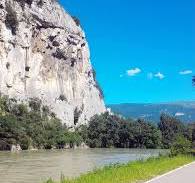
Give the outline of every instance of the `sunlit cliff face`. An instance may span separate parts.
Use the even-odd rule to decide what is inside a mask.
[[[95,114],[104,112],[105,108],[101,91],[95,79],[95,75],[90,62],[90,57],[89,50],[85,35],[80,26],[78,19],[72,17],[64,11],[56,1],[50,0],[1,0],[0,5],[0,92],[20,101],[26,101],[31,98],[37,98],[41,99],[43,105],[47,105],[51,111],[55,113],[61,120],[69,126],[86,123]]]

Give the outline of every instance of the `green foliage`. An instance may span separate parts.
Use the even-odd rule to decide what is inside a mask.
[[[189,142],[195,145],[195,125],[193,124],[186,126],[177,119],[166,114],[162,114],[160,124],[157,126],[152,123],[140,119],[138,120],[127,120],[119,116],[111,114],[107,112],[103,114],[92,117],[88,126],[84,125],[78,126],[75,131],[71,131],[57,119],[54,113],[50,111],[48,107],[43,105],[39,99],[34,98],[29,101],[28,105],[21,103],[19,105],[15,99],[10,99],[5,96],[0,96],[0,149],[7,150],[11,144],[20,144],[23,149],[29,149],[29,147],[34,147],[44,149],[59,148],[59,149],[68,147],[72,148],[79,145],[83,142],[93,148],[108,148],[112,147],[123,148],[170,148],[173,155],[180,153],[186,153],[189,149]],[[78,110],[77,107],[74,112],[74,122],[77,123],[83,109]]]
[[[184,135],[185,129],[185,127],[183,123],[179,120],[178,119],[166,114],[162,114],[160,119],[159,128],[161,130],[162,134],[162,139],[163,147],[166,148],[170,148],[175,140],[177,136],[179,136]]]
[[[76,146],[82,145],[81,144],[83,141],[83,139],[79,133],[75,131],[75,132],[68,131],[67,129],[63,132],[65,133],[58,134],[60,135],[56,138],[57,146],[59,149],[67,147],[66,146],[67,144],[69,148],[74,148]]]
[[[29,103],[30,111],[27,106],[23,104],[19,104],[14,100],[10,99],[6,97],[1,97],[0,100],[0,149],[5,150],[10,149],[6,146],[14,144],[20,144],[23,150],[27,149],[32,146],[33,147],[46,149],[57,148],[62,148],[66,145],[73,147],[76,145],[80,145],[83,140],[81,136],[78,132],[69,132],[66,126],[63,126],[60,120],[50,114],[49,108],[46,106],[42,106],[40,100],[35,99],[31,99]]]
[[[131,126],[132,133],[133,139],[132,137],[133,143],[133,147],[138,148],[159,148],[161,145],[161,133],[155,125],[151,123],[139,119],[138,121],[134,122]]]
[[[119,129],[118,133],[119,139],[119,144],[118,142],[117,147],[124,148],[132,147],[133,145],[133,137],[132,130],[131,125],[132,127],[132,121],[122,120],[121,120]]]
[[[98,116],[99,115],[94,116],[89,123],[88,132],[88,142],[87,142],[90,147],[111,147],[116,146],[117,143],[118,145],[119,139],[118,132],[119,128],[119,124],[120,118],[116,117],[118,116],[110,115],[107,112],[103,114]]]
[[[134,148],[156,148],[160,147],[161,143],[161,133],[156,126],[150,123],[146,122],[142,120],[134,121],[128,121],[121,118],[115,115],[109,115],[108,113],[104,113],[104,114],[98,116],[97,114],[89,123],[88,132],[88,137],[87,144],[91,147],[118,147],[125,148],[123,147]]]
[[[178,136],[173,144],[171,148],[171,155],[174,156],[181,154],[186,154],[190,152],[191,148],[191,142],[183,136]]]
[[[83,140],[84,143],[85,141],[85,144],[88,138],[88,127],[85,125],[80,125],[80,126],[76,128],[76,131]]]
[[[184,137],[188,137],[186,138],[192,142],[192,148],[194,148],[195,150],[195,123],[190,123],[192,124],[189,124],[187,129],[186,132],[188,135],[189,136],[184,135],[186,136]]]
[[[41,110],[41,100],[37,98],[31,98],[29,102],[29,106],[33,111],[37,111],[37,112]]]

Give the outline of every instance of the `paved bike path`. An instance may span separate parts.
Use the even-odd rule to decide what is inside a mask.
[[[192,163],[191,163],[187,165],[172,171],[168,173],[161,176],[155,178],[145,183],[195,183],[195,162],[194,162]]]

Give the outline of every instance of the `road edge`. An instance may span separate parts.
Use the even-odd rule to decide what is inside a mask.
[[[170,171],[166,173],[153,178],[152,179],[145,182],[143,183],[150,183],[163,177],[178,171],[179,170],[180,170],[193,164],[195,164],[195,161],[192,162],[187,164],[175,169]]]

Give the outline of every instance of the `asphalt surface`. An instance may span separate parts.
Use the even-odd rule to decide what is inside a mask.
[[[153,180],[146,182],[149,183],[195,183],[195,162],[194,162],[190,164],[181,168],[175,170],[166,174],[153,179]]]

